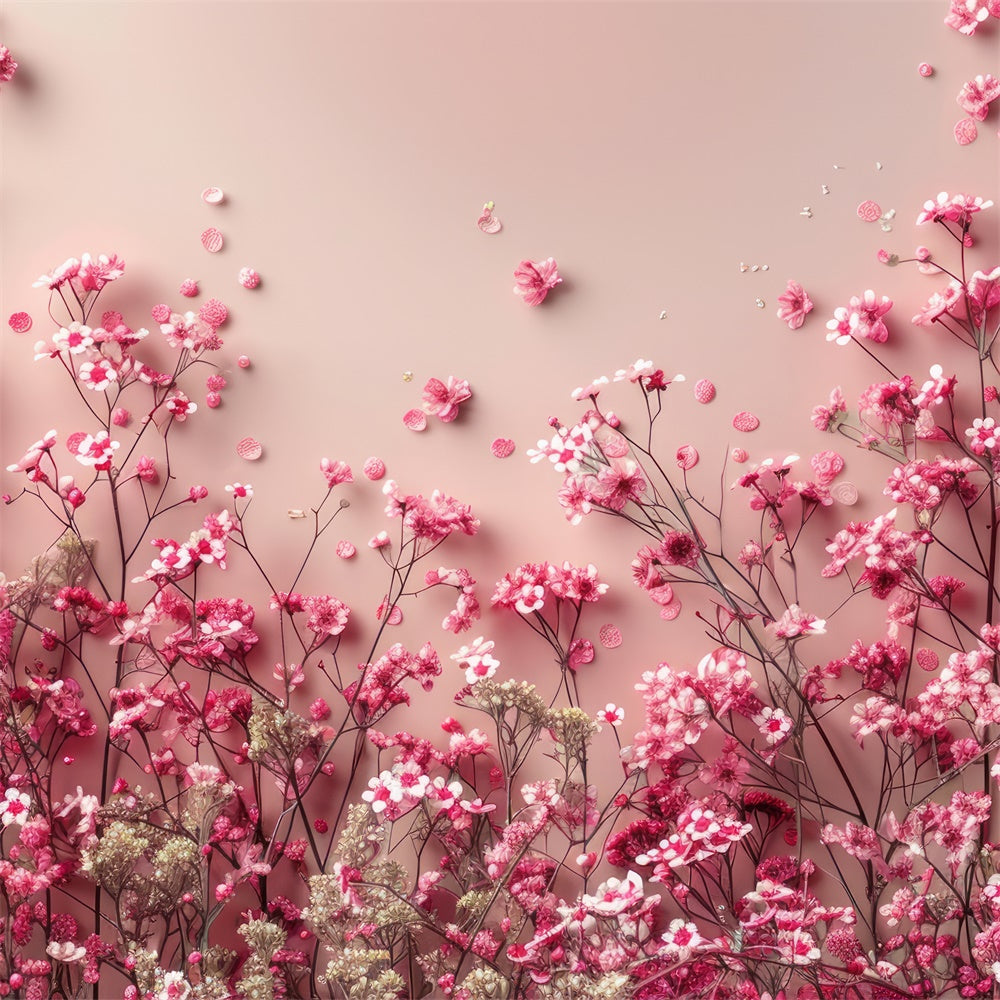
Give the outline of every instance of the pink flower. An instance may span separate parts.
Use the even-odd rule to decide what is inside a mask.
[[[553,464],[556,471],[563,472],[575,472],[579,469],[581,461],[589,457],[592,452],[593,432],[588,423],[582,423],[571,428],[559,427],[550,441],[539,440],[537,449],[528,449],[527,454],[532,464],[547,457]]]
[[[198,314],[199,318],[214,329],[216,329],[224,324],[228,318],[228,309],[222,302],[212,297],[201,307]]]
[[[954,396],[957,380],[956,376],[944,376],[942,365],[934,364],[929,369],[930,378],[922,384],[920,393],[914,399],[914,404],[923,409],[928,409],[933,406],[938,406]]]
[[[593,662],[594,656],[594,648],[593,643],[589,640],[580,638],[572,639],[567,652],[567,662],[570,669],[575,671],[581,666]]]
[[[249,484],[242,484],[237,482],[226,485],[225,490],[233,494],[233,499],[250,499],[253,495],[253,487]]]
[[[775,746],[783,742],[792,729],[792,720],[782,710],[765,706],[752,720],[758,727],[770,745]]]
[[[847,307],[837,307],[834,311],[833,318],[825,323],[828,330],[826,337],[827,342],[835,342],[841,346],[848,344],[851,339],[851,314]]]
[[[156,467],[155,459],[148,456],[142,456],[137,460],[135,469],[137,477],[143,482],[149,484],[153,484],[157,482],[158,478],[158,473]]]
[[[668,928],[661,937],[664,944],[664,954],[670,961],[681,963],[687,962],[693,953],[707,943],[698,931],[697,926],[692,922],[687,922],[682,918],[675,918],[670,924]]]
[[[344,483],[353,483],[353,474],[350,467],[346,462],[340,461],[332,461],[328,458],[322,458],[320,465],[321,470],[326,480],[329,488]]]
[[[471,801],[462,799],[459,805],[464,811],[474,815],[482,815],[493,811],[497,808],[495,804],[484,804],[481,799],[477,797]]]
[[[812,312],[813,304],[809,297],[800,284],[793,280],[789,280],[785,292],[777,298],[781,305],[777,312],[778,318],[786,322],[789,328],[794,330],[801,328],[808,313]]]
[[[362,793],[362,799],[368,803],[376,815],[386,810],[391,804],[396,805],[403,801],[404,791],[400,782],[390,771],[385,770],[376,778],[370,778],[368,785],[368,789]]]
[[[644,901],[644,896],[642,879],[635,871],[630,871],[623,881],[613,877],[597,886],[593,895],[585,894],[581,897],[581,903],[592,914],[604,916],[615,916]]]
[[[774,631],[775,637],[789,639],[809,635],[817,635],[826,633],[825,621],[807,612],[803,612],[797,604],[791,604],[781,618],[767,627]]]
[[[986,119],[989,109],[989,104],[1000,96],[1000,82],[990,74],[976,76],[971,80],[964,83],[958,95],[957,100],[962,109],[968,113],[970,117],[980,122]]]
[[[976,455],[983,456],[988,451],[992,452],[996,448],[1000,434],[1000,430],[991,416],[984,419],[980,418],[974,419],[972,426],[965,430],[965,436],[970,438],[969,447]]]
[[[168,343],[172,348],[199,351],[204,348],[215,345],[212,328],[190,310],[183,314],[168,312],[166,321],[160,322],[160,328]]]
[[[595,378],[588,385],[575,388],[571,394],[571,398],[578,402],[590,398],[596,397],[601,391],[603,387],[610,383],[607,376],[600,376]]]
[[[640,466],[630,458],[612,460],[610,464],[601,469],[596,482],[592,484],[592,494],[591,499],[599,505],[615,511],[621,511],[631,502],[640,505],[647,489],[647,484]]]
[[[435,378],[429,379],[424,388],[423,395],[424,401],[423,408],[426,413],[437,416],[443,422],[452,422],[458,414],[458,408],[461,403],[471,398],[472,394],[469,384],[466,380],[449,376],[446,384]]]
[[[681,566],[692,568],[696,566],[701,556],[701,549],[696,539],[690,533],[679,531],[666,531],[656,551],[656,557],[666,565]]]
[[[7,472],[30,471],[37,468],[42,459],[54,446],[57,442],[57,435],[54,429],[47,432],[43,439],[32,444],[18,462],[7,466]]]
[[[492,640],[486,640],[481,636],[474,639],[470,646],[463,646],[454,654],[450,658],[466,669],[466,680],[468,684],[473,685],[482,680],[493,676],[501,663],[491,655],[495,644]]]
[[[84,253],[81,258],[80,265],[74,284],[83,292],[100,291],[108,283],[120,277],[124,273],[125,263],[116,255],[109,256],[102,254],[95,259],[88,253]]]
[[[0,82],[7,82],[12,79],[19,64],[13,58],[8,48],[4,45],[0,45]]]
[[[318,595],[306,597],[303,602],[304,608],[308,613],[307,626],[318,638],[323,639],[341,634],[346,627],[350,614],[350,609],[341,601],[331,595]]]
[[[825,487],[829,485],[843,469],[845,464],[843,457],[833,450],[825,450],[812,456],[810,463],[818,484]]]
[[[876,298],[874,291],[870,289],[865,291],[862,297],[852,297],[850,301],[850,331],[853,336],[868,339],[878,343],[884,343],[888,338],[888,330],[882,318],[892,307],[893,302],[887,297]]]
[[[963,34],[970,36],[974,34],[981,22],[989,16],[989,4],[980,0],[951,0],[949,12],[944,19],[944,23]]]
[[[177,391],[167,398],[165,405],[167,410],[171,413],[177,422],[183,422],[191,414],[197,411],[197,404],[190,400],[184,393]]]
[[[929,222],[954,222],[964,226],[971,221],[971,216],[993,206],[993,202],[978,196],[974,198],[960,193],[950,197],[947,192],[940,192],[936,199],[925,201],[924,210],[917,216],[917,225]]]
[[[42,275],[33,283],[33,287],[46,287],[52,290],[59,289],[78,274],[80,267],[80,261],[76,258],[69,258],[56,268],[49,274]]]
[[[964,289],[962,283],[953,278],[945,289],[933,292],[928,301],[912,319],[913,325],[930,326],[942,316],[953,309],[961,299]]]
[[[533,262],[529,260],[522,260],[515,270],[514,275],[516,283],[513,290],[517,294],[523,296],[526,305],[537,306],[543,302],[551,289],[563,280],[559,275],[555,261],[552,257],[540,262]]]
[[[978,270],[974,273],[967,286],[967,298],[973,321],[977,326],[982,324],[986,312],[1000,304],[1000,264],[988,273]]]

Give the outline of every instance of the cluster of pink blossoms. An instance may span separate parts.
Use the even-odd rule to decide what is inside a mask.
[[[4,686],[0,750],[8,762],[98,731],[70,674],[101,632],[111,632],[118,670],[101,730],[122,754],[123,766],[152,776],[145,793],[119,775],[104,802],[82,790],[51,802],[42,756],[0,774],[0,827],[7,835],[0,880],[12,913],[0,986],[36,998],[77,978],[95,984],[102,961],[130,979],[125,996],[186,998],[225,978],[225,991],[267,994],[315,993],[319,945],[338,960],[394,942],[384,973],[407,967],[410,991],[436,989],[455,1000],[501,993],[560,997],[595,984],[645,1000],[701,995],[756,1000],[801,986],[798,999],[841,992],[931,998],[937,985],[971,999],[992,996],[1000,979],[1000,854],[987,840],[1000,711],[997,625],[972,626],[963,606],[977,574],[986,581],[991,620],[995,546],[973,545],[960,579],[928,568],[955,548],[938,519],[946,509],[975,527],[998,467],[994,387],[967,413],[939,364],[924,383],[892,373],[863,392],[854,429],[840,389],[814,413],[815,424],[892,458],[883,494],[907,508],[849,524],[830,541],[825,576],[845,578],[853,560],[865,566],[849,589],[890,602],[884,638],[855,641],[846,655],[810,668],[798,640],[824,633],[827,622],[800,606],[794,547],[808,519],[831,507],[845,459],[832,449],[814,454],[804,480],[795,480],[795,457],[757,462],[739,478],[760,531],[730,560],[718,518],[688,485],[668,478],[651,445],[662,393],[673,380],[642,358],[613,377],[637,386],[649,418],[649,437],[596,406],[606,375],[572,393],[592,410],[531,453],[565,475],[559,499],[573,523],[595,508],[640,525],[649,540],[632,562],[635,579],[670,619],[680,612],[675,586],[713,587],[714,612],[698,616],[717,648],[689,671],[662,665],[642,675],[643,729],[622,752],[622,785],[606,803],[586,776],[598,722],[617,727],[624,713],[611,702],[592,718],[580,711],[575,668],[594,659],[593,644],[577,635],[582,613],[608,591],[593,565],[524,563],[497,582],[492,604],[514,611],[558,651],[568,709],[515,682],[496,682],[495,642],[481,634],[451,655],[467,681],[457,700],[495,722],[496,737],[446,718],[447,749],[408,732],[380,733],[372,727],[442,672],[435,648],[373,647],[349,685],[336,657],[351,611],[338,597],[266,588],[280,620],[282,655],[271,680],[249,665],[262,644],[253,606],[241,598],[207,597],[197,570],[244,548],[249,484],[230,484],[237,512],[213,515],[185,542],[160,537],[151,570],[131,582],[156,591],[138,610],[74,579],[35,592],[48,624],[28,634],[36,665],[18,655],[23,610],[0,581],[0,667],[16,680]],[[69,520],[88,493],[129,488],[146,503],[159,470],[129,449],[110,435],[131,420],[118,397],[135,384],[149,388],[146,425],[181,423],[198,409],[177,383],[185,366],[218,346],[228,310],[214,299],[193,314],[156,306],[152,316],[179,360],[169,374],[130,356],[145,334],[106,312],[99,327],[81,316],[38,345],[39,358],[59,358],[84,400],[107,397],[107,425],[66,439],[69,455],[95,475],[83,490],[59,469],[54,430],[32,445],[10,471],[25,474],[28,494],[57,493]],[[475,535],[480,525],[467,506],[443,494],[409,495],[387,482],[387,516],[400,521],[399,544],[373,539],[392,576],[378,616],[396,613],[415,562],[453,534]],[[951,281],[919,316],[989,355],[1000,294],[1000,267]],[[122,914],[112,946],[48,904],[83,869]],[[849,719],[850,731],[883,758],[887,778],[877,805],[849,779],[847,753],[815,753],[833,718]],[[204,972],[208,953],[189,949],[221,905],[238,898],[248,947],[231,973]],[[347,849],[308,795],[335,768],[330,755],[340,734],[356,741],[345,796],[354,795]],[[83,256],[41,279],[51,292],[87,304],[123,270],[118,258]],[[832,339],[884,344],[891,301],[868,291],[834,313]],[[458,596],[442,627],[458,634],[480,617],[470,572],[443,566],[424,575],[425,587],[452,586]],[[967,241],[970,220],[990,202],[942,194],[922,214]],[[427,382],[423,410],[449,423],[470,394],[466,381]],[[821,844],[836,868],[856,862],[857,872],[835,884],[846,905],[826,906],[811,893],[832,877],[803,855]],[[517,290],[535,306],[560,279],[552,261],[520,265]],[[164,842],[197,877],[151,915],[141,908],[182,866],[163,863]],[[981,121],[1000,88],[990,75],[966,83],[958,102]],[[101,872],[119,839],[147,844],[113,874],[133,880],[127,892]],[[790,281],[778,315],[796,329],[813,307],[803,288]],[[515,779],[537,740],[551,747],[557,775]],[[950,19],[969,34],[998,4],[956,0]],[[403,837],[436,862],[412,878],[390,853]],[[574,898],[559,896],[568,872],[587,876],[604,862],[625,869],[621,877],[595,875]],[[329,488],[354,481],[348,464],[324,459],[319,466]],[[342,697],[343,720],[311,689],[327,681]],[[274,893],[309,876],[309,906]],[[280,805],[256,795],[266,773],[280,790]],[[361,754],[373,746],[380,757],[366,788]],[[670,922],[643,879],[669,892]],[[171,924],[162,960],[145,943]],[[155,500],[133,549],[136,553],[161,509]],[[33,935],[45,936],[43,958],[26,957]],[[432,947],[412,950],[399,943],[424,932]],[[208,377],[211,408],[226,380]],[[986,787],[958,786],[966,768]],[[61,652],[62,677],[42,660]],[[275,939],[258,955],[253,934]],[[208,494],[194,486],[182,504]]]
[[[469,506],[438,491],[434,491],[429,498],[416,494],[404,494],[394,480],[388,480],[383,487],[383,492],[388,499],[384,512],[389,518],[401,518],[404,531],[409,535],[412,543],[424,554],[452,534],[458,532],[471,536],[476,534],[480,525],[479,519],[474,516]]]
[[[363,676],[343,689],[343,695],[359,722],[369,726],[378,721],[396,704],[410,704],[410,694],[402,687],[403,681],[414,680],[427,691],[431,689],[435,678],[441,674],[441,664],[437,653],[430,643],[425,643],[416,654],[409,652],[402,644],[396,643],[382,656],[373,663],[362,663],[357,667]]]
[[[183,543],[167,538],[154,539],[151,544],[160,549],[157,557],[153,559],[150,569],[142,576],[135,578],[133,582],[148,580],[176,582],[190,576],[202,565],[216,564],[222,569],[226,568],[226,543],[235,526],[227,510],[205,516],[202,528],[192,532],[187,541]]]
[[[523,615],[541,612],[552,605],[550,599],[578,605],[598,601],[607,591],[609,586],[599,580],[596,566],[577,567],[566,561],[560,566],[550,563],[527,563],[504,575],[497,584],[491,602],[495,606],[512,609]]]
[[[756,694],[757,684],[750,672],[743,654],[735,650],[720,648],[700,661],[694,673],[674,670],[666,664],[659,665],[657,671],[645,671],[635,689],[642,695],[646,719],[645,729],[636,734],[631,759],[633,767],[646,769],[655,764],[668,772],[670,762],[700,740],[714,718],[733,712],[750,719],[760,714],[765,706]]]

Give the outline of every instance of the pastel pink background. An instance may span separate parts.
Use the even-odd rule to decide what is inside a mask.
[[[580,413],[569,391],[644,356],[690,380],[672,390],[663,453],[694,441],[703,459],[691,479],[712,500],[737,476],[721,459],[738,443],[756,460],[831,446],[809,423],[809,409],[841,382],[853,397],[870,379],[859,354],[825,343],[823,323],[835,307],[870,286],[896,300],[890,356],[919,377],[935,359],[927,334],[908,323],[932,287],[911,268],[879,269],[874,254],[883,245],[906,256],[926,235],[912,225],[921,203],[943,189],[995,197],[999,173],[994,119],[967,149],[952,141],[958,87],[971,75],[997,70],[997,34],[970,41],[942,26],[946,3],[108,3],[5,0],[0,33],[22,65],[3,95],[1,314],[24,309],[36,318],[32,335],[0,337],[3,466],[52,426],[72,432],[55,368],[31,361],[33,338],[46,334],[45,295],[31,281],[70,255],[116,251],[128,261],[126,277],[101,301],[140,325],[154,302],[185,304],[176,287],[189,276],[231,307],[226,348],[254,359],[249,371],[232,370],[224,405],[178,428],[179,466],[221,506],[227,481],[252,482],[256,492],[248,527],[265,561],[290,565],[307,540],[306,523],[287,519],[288,507],[308,508],[321,496],[320,456],[360,463],[379,454],[406,491],[444,490],[472,504],[484,523],[479,543],[457,543],[442,562],[469,565],[486,590],[506,570],[525,560],[596,562],[614,589],[589,624],[618,623],[626,642],[600,654],[582,683],[588,706],[630,701],[633,679],[662,659],[681,664],[703,654],[707,642],[689,612],[667,624],[632,589],[628,564],[642,539],[603,519],[572,529],[554,499],[560,477],[524,458],[554,414],[571,423]],[[364,544],[382,525],[380,492],[362,480],[344,494],[352,499],[311,579],[354,605],[358,622],[371,623],[383,586],[382,565]],[[415,436],[400,424],[429,376],[468,378],[476,395],[457,421]],[[22,503],[0,518],[0,567],[15,574],[53,535]],[[566,280],[542,307],[530,310],[510,291],[519,259],[555,256]],[[400,639],[434,639],[445,658],[462,641],[437,629],[446,608],[430,597],[399,629]],[[792,276],[809,288],[817,308],[804,330],[792,334],[775,316],[777,297]],[[548,668],[543,652],[507,630],[499,650],[503,675],[531,676]],[[858,220],[854,208],[868,197],[897,212],[891,234]],[[849,452],[846,477],[862,486],[862,502],[882,507],[863,457]],[[235,456],[234,444],[247,433],[262,441],[265,458],[251,466]],[[485,200],[494,200],[504,232],[485,236],[474,223]],[[719,388],[715,402],[701,407],[689,395],[694,381],[707,375]],[[224,231],[226,248],[214,257],[201,249],[199,233],[212,224]],[[743,408],[761,416],[758,432],[740,436],[729,422]],[[347,565],[331,554],[336,537],[351,538],[362,551]],[[494,436],[513,437],[519,452],[500,462],[488,451]],[[235,282],[244,264],[259,269],[264,283],[251,293]],[[207,184],[226,190],[224,206],[207,207],[198,196]],[[479,632],[498,637],[502,625],[488,612]],[[768,271],[740,273],[739,262],[768,264]],[[239,566],[219,592],[239,590]],[[917,75],[922,60],[937,67],[930,80]],[[847,511],[829,518],[831,535]]]

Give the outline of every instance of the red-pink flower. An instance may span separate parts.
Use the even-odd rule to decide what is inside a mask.
[[[777,312],[778,318],[786,322],[790,329],[799,329],[803,325],[806,315],[813,310],[813,304],[808,295],[799,283],[793,280],[789,280],[785,292],[777,298],[781,305]]]
[[[517,294],[523,296],[526,305],[536,306],[542,303],[550,290],[563,280],[559,275],[556,262],[550,257],[543,261],[537,262],[522,260],[515,270],[514,275],[516,283],[513,290]]]

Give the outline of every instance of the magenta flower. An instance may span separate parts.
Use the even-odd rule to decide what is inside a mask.
[[[554,258],[550,257],[540,262],[533,262],[529,260],[522,260],[514,271],[514,275],[516,283],[513,290],[516,294],[521,295],[527,305],[536,306],[542,303],[550,290],[563,280],[559,275]]]
[[[790,279],[785,292],[777,298],[781,305],[777,312],[778,318],[786,322],[789,328],[793,330],[801,328],[808,313],[812,311],[814,305],[800,284]]]

